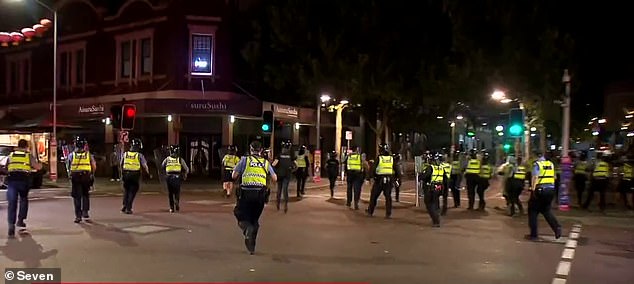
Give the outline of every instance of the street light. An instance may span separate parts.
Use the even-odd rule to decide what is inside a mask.
[[[536,127],[532,127],[531,126],[530,131],[533,132],[537,131]]]
[[[502,125],[497,125],[495,129],[496,131],[501,132],[505,129],[504,128]]]
[[[435,117],[438,119],[439,119],[439,120],[444,118],[445,117],[438,115],[440,116]]]
[[[462,120],[464,117],[461,115],[459,115],[455,118],[458,120]]]
[[[603,119],[599,119],[598,122],[600,124],[604,124],[608,121],[607,120],[602,118]]]
[[[506,94],[502,91],[496,90],[492,93],[491,97],[492,99],[497,101],[501,101],[505,99],[506,99]]]
[[[321,106],[325,106],[325,103],[331,100],[331,97],[327,94],[323,94],[319,97],[319,101],[317,103],[316,111],[317,115],[316,132],[316,150],[320,150],[320,120]]]
[[[46,9],[54,15],[53,24],[53,101],[52,105],[53,111],[53,133],[49,143],[49,154],[50,156],[49,165],[50,180],[56,183],[57,179],[57,131],[57,59],[58,37],[58,19],[57,10],[39,0],[32,0]],[[24,0],[12,0],[12,2],[24,2]]]

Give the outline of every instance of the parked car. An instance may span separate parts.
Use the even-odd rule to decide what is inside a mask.
[[[13,151],[15,147],[10,145],[0,145],[0,188],[6,188],[5,182],[7,173],[7,163],[9,155]],[[43,177],[46,173],[44,167],[40,170],[32,170],[32,182],[31,187],[36,189],[41,187],[43,182]]]

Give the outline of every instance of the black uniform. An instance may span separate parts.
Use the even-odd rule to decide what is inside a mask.
[[[385,197],[386,207],[386,218],[390,218],[392,211],[392,201],[391,192],[393,184],[393,178],[395,174],[398,170],[396,163],[394,163],[393,157],[389,155],[382,155],[377,157],[376,161],[377,161],[375,170],[374,181],[373,187],[371,193],[369,206],[367,210],[368,215],[372,216],[376,207],[378,199],[381,194]],[[391,173],[388,174],[380,172],[380,169],[386,165],[389,165],[391,162]]]
[[[326,168],[328,177],[330,184],[329,184],[331,196],[331,198],[334,197],[334,189],[338,174],[339,166],[339,162],[336,158],[335,156],[331,156],[326,162]]]
[[[282,152],[277,158],[277,163],[275,166],[275,170],[278,178],[277,182],[276,203],[277,210],[279,210],[283,194],[284,206],[284,211],[287,212],[288,208],[288,200],[289,196],[288,192],[288,188],[292,173],[292,171],[295,167],[289,151],[282,150]]]
[[[132,210],[133,202],[140,188],[141,168],[146,168],[147,166],[146,161],[144,157],[141,153],[133,151],[128,151],[123,154],[122,163],[122,178],[124,190],[123,202],[123,206],[121,211],[127,214],[132,214]],[[130,160],[128,159],[138,159],[138,162],[140,165],[139,169],[125,169],[127,168],[125,164]]]
[[[162,163],[162,167],[165,171],[166,177],[166,182],[168,190],[168,197],[170,212],[179,211],[180,209],[180,199],[181,185],[182,181],[186,179],[189,169],[186,164],[184,160],[176,155],[166,158]],[[177,169],[171,169],[171,165],[177,160],[181,171],[177,171]]]
[[[89,192],[94,181],[92,174],[91,164],[94,163],[94,157],[89,153],[84,151],[82,146],[69,157],[67,167],[71,177],[71,195],[74,201],[75,221],[77,223],[81,222],[82,218],[89,219],[90,201],[89,196]],[[80,164],[88,164],[83,166],[85,169],[80,168]]]
[[[364,162],[363,154],[357,153],[352,153],[346,157],[344,164],[346,168],[347,196],[346,194],[346,206],[350,207],[354,200],[354,209],[357,210],[359,209],[359,202],[363,184],[365,179],[364,172]],[[353,155],[358,155],[359,165],[359,170],[354,169],[350,169],[349,163],[350,164],[349,160]]]

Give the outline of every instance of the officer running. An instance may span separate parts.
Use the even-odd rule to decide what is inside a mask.
[[[348,154],[344,162],[346,174],[347,189],[346,200],[346,206],[352,208],[355,210],[359,210],[359,202],[363,184],[364,182],[364,170],[368,167],[367,163],[365,159],[365,155],[360,153],[360,148],[357,146],[352,147],[353,151],[352,153]],[[351,206],[354,199],[354,207]]]
[[[295,167],[291,154],[292,143],[288,140],[282,142],[282,148],[276,159],[274,160],[272,164],[275,170],[277,177],[276,207],[279,212],[281,203],[283,196],[284,204],[284,212],[286,213],[288,210],[288,198],[289,200],[288,188],[291,177],[292,172]]]
[[[586,190],[586,183],[588,179],[588,171],[587,152],[584,151],[580,153],[579,158],[575,163],[574,168],[574,174],[573,178],[575,187],[577,194],[577,198],[579,207],[583,207],[583,194]]]
[[[189,172],[189,169],[184,160],[179,155],[180,146],[176,145],[170,145],[170,155],[162,163],[162,169],[164,169],[168,193],[170,213],[181,210],[179,205],[181,185],[182,181],[186,180]]]
[[[441,166],[444,172],[445,176],[443,180],[442,189],[441,196],[442,194],[443,200],[441,214],[443,216],[445,216],[447,212],[448,202],[449,185],[451,181],[452,164],[446,162],[444,154],[438,153],[435,158],[436,163]]]
[[[479,211],[484,211],[486,205],[485,196],[485,192],[488,188],[490,184],[489,180],[492,178],[493,170],[492,166],[489,163],[489,155],[487,151],[483,151],[482,155],[482,159],[480,171],[479,176],[479,183],[477,187],[477,192],[479,200],[479,205],[477,209]]]
[[[71,194],[73,198],[74,204],[75,218],[74,222],[79,224],[82,220],[82,218],[86,221],[90,220],[89,214],[90,204],[89,194],[93,181],[93,175],[96,169],[96,162],[93,155],[91,155],[89,151],[86,151],[87,141],[81,137],[77,137],[75,143],[75,151],[68,156],[67,163],[67,169],[70,174],[72,187]]]
[[[535,163],[533,169],[531,187],[531,195],[528,204],[528,213],[530,232],[529,238],[532,240],[538,240],[537,225],[537,218],[539,214],[542,214],[555,234],[555,238],[558,239],[561,237],[561,227],[556,218],[552,213],[551,209],[553,198],[555,198],[555,167],[553,163],[549,161],[547,156],[541,156]]]
[[[337,159],[337,155],[336,151],[332,151],[329,156],[329,158],[326,162],[326,170],[328,177],[329,180],[330,196],[332,199],[334,196],[334,189],[338,174],[339,170],[339,160]]]
[[[393,184],[393,179],[398,169],[394,163],[394,159],[390,154],[388,144],[382,143],[379,147],[380,154],[375,161],[377,161],[375,170],[374,183],[371,193],[369,206],[366,211],[369,216],[373,216],[374,211],[377,204],[377,201],[382,192],[384,196],[386,204],[386,218],[391,218],[392,208],[392,201],[391,192]]]
[[[462,177],[465,167],[463,163],[461,158],[460,151],[456,150],[454,154],[454,159],[451,164],[451,173],[449,181],[449,189],[451,190],[454,204],[454,208],[460,208],[460,188]]]
[[[447,184],[447,175],[444,168],[441,163],[440,159],[440,155],[436,154],[437,155],[426,155],[425,159],[429,166],[424,169],[422,177],[423,179],[424,201],[428,212],[432,220],[432,227],[440,227],[440,216],[439,212],[440,204],[440,196],[444,194],[443,191],[446,191],[442,188]]]
[[[122,171],[122,177],[124,189],[123,204],[121,211],[126,214],[132,214],[132,206],[136,195],[140,188],[141,168],[148,174],[150,179],[152,178],[147,165],[147,162],[144,156],[140,151],[142,150],[142,143],[140,139],[136,138],[131,141],[131,147],[129,151],[125,152],[121,163]]]
[[[593,200],[595,192],[599,192],[599,207],[601,212],[605,212],[606,203],[605,196],[607,188],[609,185],[608,177],[610,176],[610,167],[607,161],[609,157],[600,152],[597,155],[598,160],[594,165],[591,170],[592,173],[591,178],[591,182],[589,194],[586,201],[583,205],[583,209],[589,210],[589,205]]]
[[[513,159],[507,180],[508,186],[508,193],[509,207],[510,211],[509,216],[513,217],[515,214],[515,208],[517,205],[519,212],[520,216],[524,214],[524,210],[521,202],[519,198],[524,188],[526,176],[527,171],[525,166],[523,165],[521,157],[516,158],[518,159]]]
[[[277,177],[270,163],[261,156],[262,152],[262,146],[260,142],[255,141],[250,144],[250,156],[242,157],[234,169],[232,176],[235,180],[241,175],[241,184],[237,194],[238,198],[234,212],[236,218],[245,238],[245,245],[252,256],[255,252],[256,240],[259,228],[259,219],[266,203],[268,199],[267,177],[269,176],[273,182],[277,181]]]
[[[297,168],[295,174],[297,185],[297,197],[300,198],[305,194],[305,184],[309,174],[308,167],[310,164],[306,151],[306,146],[302,145],[299,150],[297,156],[295,160],[295,164]]]
[[[8,173],[7,182],[8,186],[6,196],[8,203],[7,215],[8,225],[8,237],[11,238],[15,237],[15,231],[16,225],[22,231],[26,230],[26,225],[24,221],[27,219],[28,209],[28,195],[30,188],[32,170],[40,170],[42,166],[38,162],[36,157],[29,152],[29,144],[27,140],[19,139],[17,148],[9,155],[6,165]],[[19,213],[18,210],[18,202],[19,204]]]
[[[395,166],[399,169],[395,172],[394,180],[395,198],[395,202],[400,202],[400,188],[402,184],[401,174],[404,172],[403,167],[402,161],[402,157],[400,153],[397,153],[393,154]]]
[[[225,198],[229,198],[233,189],[234,181],[232,177],[232,173],[235,166],[239,161],[241,159],[236,155],[237,151],[237,147],[231,144],[228,148],[228,153],[223,157],[222,161],[223,169],[222,167],[223,175],[222,173],[223,179],[223,188],[225,192]]]
[[[480,177],[481,163],[477,156],[476,150],[472,149],[470,152],[470,158],[468,162],[465,174],[465,178],[466,180],[469,204],[468,205],[468,210],[473,210],[474,208],[476,190],[480,182]]]

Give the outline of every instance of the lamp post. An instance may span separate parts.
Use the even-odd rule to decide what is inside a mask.
[[[320,150],[320,124],[321,116],[320,116],[322,104],[331,100],[331,97],[327,94],[322,94],[317,102],[317,106],[316,111],[317,115],[316,130],[316,150]]]
[[[49,142],[49,153],[50,157],[49,162],[49,172],[51,181],[56,182],[57,180],[57,71],[57,59],[58,37],[58,15],[57,10],[41,1],[42,0],[33,0],[38,4],[46,9],[54,15],[53,24],[53,99],[52,108],[53,116],[52,127],[53,132]],[[19,2],[23,2],[25,0],[16,0]]]
[[[519,108],[523,110],[526,115],[526,109],[522,101],[518,99],[511,99],[507,97],[506,93],[502,91],[497,90],[492,93],[491,98],[501,103],[506,104],[516,100],[519,104]],[[527,117],[528,116],[524,115],[524,134],[523,132],[524,138],[524,147],[523,151],[526,160],[530,155],[530,132],[526,129],[528,129],[528,121]],[[516,147],[516,153],[520,150]],[[516,145],[517,147],[517,140]]]
[[[336,111],[336,125],[335,146],[335,150],[337,154],[337,157],[341,157],[341,147],[342,125],[342,111],[347,107],[349,102],[348,101],[344,99],[337,105],[333,107]]]

